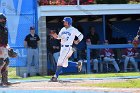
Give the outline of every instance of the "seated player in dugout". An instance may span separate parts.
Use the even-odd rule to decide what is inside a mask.
[[[60,40],[56,39],[52,36],[51,35],[50,33],[50,38],[49,41],[50,45],[49,46],[51,47],[51,51],[55,60],[56,64],[57,63],[59,55],[60,55],[60,49],[61,45],[60,44]],[[56,30],[49,30],[51,31],[49,32],[54,31],[52,32],[56,33]]]
[[[124,62],[124,72],[128,72],[127,71],[128,62],[131,62],[135,69],[135,71],[139,72],[138,66],[136,61],[135,60],[135,59],[138,55],[139,54],[136,49],[137,48],[127,48],[123,50],[123,55],[121,56],[125,59]],[[128,40],[128,44],[132,44],[131,40]]]
[[[109,62],[113,64],[115,68],[116,72],[120,72],[120,69],[114,57],[115,56],[113,50],[109,48],[106,48],[101,50],[101,55],[100,55],[102,58],[104,62]],[[108,40],[105,40],[104,44],[107,45],[109,44]],[[101,69],[103,69],[102,67]]]
[[[99,44],[99,37],[98,33],[96,33],[95,27],[91,26],[90,28],[89,26],[89,32],[86,38],[86,44],[88,45],[92,45],[90,44],[95,45]],[[99,60],[98,62],[99,54],[99,50],[95,49],[92,49],[90,54],[91,56],[91,63],[93,63],[93,69],[92,69],[94,73],[97,73],[98,72],[98,68]]]

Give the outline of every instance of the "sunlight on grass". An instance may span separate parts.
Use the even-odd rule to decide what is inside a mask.
[[[75,78],[103,78],[114,77],[118,77],[131,76],[140,76],[140,73],[136,72],[132,72],[134,73],[112,73],[98,74],[84,74],[70,75],[60,75],[59,79],[60,78],[72,78],[70,79]],[[52,77],[50,76],[31,76],[33,77],[23,78],[26,79],[49,79]]]
[[[17,78],[18,79],[22,77],[17,76],[16,73],[16,68],[11,67],[13,68],[9,67],[8,70],[8,78]]]
[[[118,77],[131,76],[140,76],[140,73],[138,72],[133,72],[129,73],[111,73],[97,74],[85,74],[71,75],[61,75],[60,78],[100,78],[113,77]]]
[[[113,82],[105,83],[91,84],[83,84],[80,86],[93,87],[104,87],[117,88],[140,88],[140,79],[132,79],[130,80],[129,80],[121,82]]]

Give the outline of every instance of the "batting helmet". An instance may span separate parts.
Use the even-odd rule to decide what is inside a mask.
[[[67,23],[70,25],[72,25],[72,18],[70,17],[64,17],[63,21],[69,22]]]

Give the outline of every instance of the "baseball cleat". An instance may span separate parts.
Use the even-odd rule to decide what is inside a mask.
[[[52,82],[57,82],[58,81],[56,77],[53,77],[49,80]]]

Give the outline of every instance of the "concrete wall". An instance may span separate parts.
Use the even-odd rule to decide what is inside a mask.
[[[38,28],[39,26],[39,30],[38,33],[39,31],[39,36],[41,40],[40,40],[39,55],[39,70],[41,75],[47,75],[47,54],[46,41],[47,41],[46,34],[47,30],[46,29],[46,17],[44,16],[39,18],[39,23],[37,24],[39,24]]]

